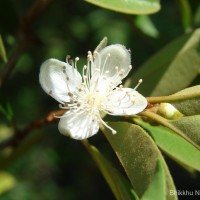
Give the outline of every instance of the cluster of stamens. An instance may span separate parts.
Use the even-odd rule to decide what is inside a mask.
[[[98,52],[94,52],[93,56],[89,50],[87,58],[87,65],[84,66],[82,70],[82,83],[79,89],[78,87],[76,92],[72,92],[67,82],[71,79],[67,74],[66,66],[63,66],[63,72],[66,76],[68,91],[67,95],[71,101],[60,104],[60,108],[70,110],[67,112],[75,112],[79,113],[83,112],[87,112],[109,129],[110,129],[114,135],[116,131],[106,124],[102,119],[100,115],[99,111],[102,111],[108,114],[113,114],[112,110],[108,110],[107,104],[111,101],[111,97],[114,90],[123,91],[123,85],[116,86],[116,83],[121,84],[121,80],[126,76],[128,72],[125,72],[124,69],[117,66],[115,67],[116,73],[114,73],[112,77],[110,74],[110,71],[105,69],[106,68],[106,64],[111,54],[107,54],[103,63],[101,57]],[[117,99],[117,104],[119,104],[115,106],[120,106],[123,100],[129,102],[135,103],[134,102],[134,97],[129,92],[125,92],[123,96]],[[76,57],[74,62],[72,59],[71,61],[70,56],[66,56],[66,62],[71,65],[74,71],[77,70],[77,63],[80,58]],[[103,81],[107,83],[106,90],[103,90],[104,92],[99,91],[100,88]],[[94,66],[94,59],[98,59],[98,66]],[[138,85],[133,89],[136,89],[143,80],[139,80]],[[129,69],[133,68],[130,64]],[[52,90],[48,93],[51,95]],[[123,114],[126,114],[125,109]]]

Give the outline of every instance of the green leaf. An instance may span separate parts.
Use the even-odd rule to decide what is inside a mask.
[[[101,7],[112,10],[128,14],[147,14],[154,13],[160,10],[160,5],[159,0],[114,0],[110,1],[106,0],[85,0],[85,1]]]
[[[97,148],[91,145],[86,141],[83,142],[83,143],[95,161],[100,170],[107,182],[111,189],[117,200],[139,200],[139,199],[136,194],[133,190],[129,182],[122,176],[118,170],[114,168],[108,160],[99,152]]]
[[[178,101],[172,102],[172,103],[179,111],[185,115],[195,115],[200,114],[200,85],[196,85],[198,86],[192,86],[194,87],[187,88],[181,91],[176,93],[173,95],[171,96],[176,96],[178,97]],[[181,101],[180,99],[181,97]]]
[[[13,188],[14,187],[16,183],[16,179],[9,173],[4,171],[0,171],[0,195],[1,195],[6,192]]]
[[[176,120],[169,121],[169,123],[173,124],[173,125],[184,133],[188,137],[198,145],[200,146],[200,115],[195,115],[193,116],[183,117]]]
[[[172,178],[170,172],[166,163],[163,157],[164,156],[161,156],[162,166],[163,166],[165,170],[166,186],[166,200],[178,200],[178,199],[177,195],[172,195],[171,196],[170,191],[176,191],[176,189]]]
[[[186,32],[190,30],[192,25],[192,14],[190,6],[190,2],[189,4],[188,0],[178,0],[179,5],[182,17],[182,23],[184,28]]]
[[[164,48],[151,58],[143,65],[139,69],[134,75],[127,80],[125,86],[135,85],[135,84],[140,78],[144,78],[144,82],[140,87],[140,91],[143,95],[150,96],[148,95],[154,96],[169,95],[174,93],[189,86],[199,73],[200,54],[199,51],[200,29],[198,29],[191,34],[184,35],[171,43]]]
[[[6,64],[7,61],[7,58],[5,49],[1,35],[0,36],[0,56]]]
[[[158,161],[155,173],[152,179],[152,181],[148,188],[145,192],[141,199],[142,200],[166,200],[166,188],[165,171],[163,165],[162,167],[162,162],[163,161],[159,160]]]
[[[158,30],[154,24],[153,23],[151,19],[148,15],[139,15],[138,17],[137,15],[135,22],[137,27],[145,34],[151,37],[156,38],[160,35],[159,34]]]
[[[144,193],[148,187],[151,181],[155,171],[159,154],[157,147],[149,135],[140,127],[136,125],[125,122],[119,122],[115,123],[113,122],[108,124],[118,132],[114,135],[107,129],[102,129],[123,166],[137,194],[141,197]]]
[[[11,121],[13,118],[13,114],[14,116],[12,108],[10,104],[11,103],[6,102],[5,106],[0,105],[0,113],[2,113],[7,119],[7,120]]]
[[[200,151],[190,143],[169,129],[163,126],[153,126],[148,123],[143,121],[139,119],[135,119],[134,121],[150,132],[150,133],[159,147],[172,158],[176,161],[182,163],[186,166],[190,167],[196,170],[200,171]]]

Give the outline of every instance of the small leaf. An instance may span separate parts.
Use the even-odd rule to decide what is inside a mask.
[[[173,96],[177,96],[179,100],[181,98],[183,99],[173,102],[172,103],[179,111],[185,115],[195,115],[200,114],[200,85],[196,85],[198,86],[192,86],[194,87],[187,88],[181,91],[174,94]]]
[[[0,36],[0,56],[6,64],[7,61],[7,58],[5,49],[1,35]]]
[[[108,9],[124,13],[129,14],[148,14],[157,12],[160,8],[160,5],[159,0],[114,0],[110,1],[106,0],[84,0],[95,5]]]
[[[13,188],[14,187],[16,183],[16,179],[9,173],[4,171],[0,171],[0,195],[1,195],[6,192]]]
[[[194,169],[200,171],[200,151],[190,143],[169,129],[163,126],[153,126],[148,123],[138,119],[135,119],[134,121],[150,132],[150,133],[159,147],[166,153],[176,161],[177,161],[184,164],[185,165]]]
[[[198,145],[200,146],[200,115],[195,115],[193,116],[183,117],[176,120],[168,121],[172,124],[177,128],[183,132],[186,135],[193,141]]]
[[[113,136],[108,129],[102,129],[123,166],[136,192],[140,197],[142,196],[148,187],[151,181],[155,171],[159,154],[157,147],[149,135],[140,127],[136,125],[124,122],[119,122],[115,123],[113,122],[108,124],[118,132]]]
[[[143,95],[148,96],[153,96],[170,95],[176,92],[189,86],[199,73],[200,65],[199,67],[200,60],[199,47],[200,33],[200,29],[198,29],[191,34],[184,35],[180,37],[168,45],[151,58],[143,65],[139,69],[133,76],[128,79],[125,85],[126,87],[131,85],[135,85],[135,81],[139,80],[140,78],[144,79],[144,83],[140,87],[140,91]]]
[[[154,176],[153,175],[152,181],[148,188],[145,192],[141,199],[142,200],[166,200],[166,185],[165,174],[164,167],[162,165],[162,161],[160,160],[158,160],[156,170]]]
[[[100,170],[107,182],[111,189],[117,200],[139,200],[139,199],[133,190],[129,182],[122,176],[118,170],[114,168],[108,160],[99,152],[97,148],[91,145],[86,141],[83,142],[83,143],[95,161]]]

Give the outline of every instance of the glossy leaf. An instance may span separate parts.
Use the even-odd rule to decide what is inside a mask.
[[[141,197],[147,188],[151,181],[154,174],[159,154],[159,151],[150,136],[140,127],[136,125],[124,122],[119,122],[115,123],[109,123],[109,125],[117,131],[117,134],[113,135],[111,133],[108,129],[102,129],[114,150],[125,170],[137,194]]]
[[[144,128],[149,131],[152,136],[159,147],[166,153],[175,160],[176,160],[181,163],[196,170],[200,171],[200,151],[195,147],[184,139],[169,129],[165,127],[161,126],[153,126],[148,123],[138,119],[134,121],[139,124]]]
[[[145,192],[141,199],[142,200],[166,200],[166,188],[165,171],[161,160],[158,160],[158,161],[155,173],[152,179],[152,181],[148,188]]]
[[[106,0],[84,0],[95,5],[108,9],[124,13],[129,14],[148,14],[156,12],[160,9],[160,5],[159,0],[114,0],[110,1]]]
[[[97,148],[89,144],[88,142],[84,141],[84,143],[87,149],[95,161],[100,170],[107,182],[111,189],[117,200],[139,200],[139,199],[133,190],[129,182],[121,175],[119,171],[113,167],[109,161],[101,154]]]
[[[182,100],[179,100],[171,103],[179,110],[179,111],[185,115],[195,115],[200,114],[200,85],[196,85],[198,86],[192,86],[194,87],[187,88],[173,95],[179,97],[179,99],[182,98]],[[185,95],[185,100],[184,98]]]
[[[135,85],[135,84],[141,77],[145,82],[140,86],[139,91],[144,95],[149,96],[153,96],[170,95],[176,92],[189,86],[191,83],[199,73],[199,68],[200,56],[199,49],[200,29],[197,29],[194,33],[185,35],[177,39],[168,45],[151,58],[143,65],[139,69],[131,78],[127,80],[125,86]]]

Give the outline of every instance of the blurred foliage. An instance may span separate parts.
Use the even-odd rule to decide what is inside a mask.
[[[43,92],[38,81],[38,76],[41,63],[49,58],[54,58],[65,60],[66,55],[70,54],[73,58],[79,55],[78,67],[82,68],[88,50],[94,50],[103,37],[107,35],[109,44],[120,43],[131,49],[133,68],[132,73],[139,69],[133,77],[138,77],[129,83],[132,88],[139,78],[145,78],[140,91],[145,91],[144,95],[150,95],[152,91],[146,92],[144,87],[148,88],[149,84],[148,79],[140,75],[140,70],[152,60],[145,61],[173,40],[185,40],[200,24],[200,6],[198,1],[194,0],[161,1],[161,11],[151,15],[128,15],[101,8],[80,0],[75,1],[69,0],[53,0],[35,20],[31,21],[31,26],[24,30],[23,22],[28,18],[24,18],[35,0],[1,0],[0,5],[0,71],[5,70],[6,56],[9,64],[13,54],[22,41],[29,41],[22,51],[18,51],[20,54],[9,76],[0,89],[0,142],[4,142],[13,135],[13,129],[23,129],[28,124],[47,115],[50,111],[58,109],[57,103]],[[18,152],[11,157],[8,164],[0,166],[0,186],[1,200],[16,200],[20,199],[41,200],[70,199],[70,200],[89,199],[99,200],[104,199],[114,199],[114,195],[110,191],[101,175],[81,143],[67,138],[58,133],[57,124],[50,124],[41,128],[40,132],[34,131],[30,137],[28,146],[17,146]],[[199,183],[200,174],[196,173],[196,179],[194,179],[170,159],[171,151],[175,151],[177,160],[187,168],[187,156],[180,157],[179,152],[159,142],[159,138],[155,138],[156,142],[167,152],[167,160],[177,189],[196,189]],[[103,134],[98,134],[90,139],[91,143],[98,147],[101,153],[107,157],[124,174],[123,170]],[[143,198],[148,197],[159,182],[156,176],[163,177],[163,173],[168,174],[167,168],[160,162],[153,162],[156,173],[152,185]],[[7,147],[0,153],[0,162],[11,155],[14,150]],[[200,84],[200,78],[197,72],[188,83],[187,86]],[[172,51],[179,51],[182,46],[176,46],[176,41]],[[178,127],[181,121],[170,122]],[[199,51],[199,39],[194,49]],[[163,53],[170,57],[171,50]],[[148,124],[141,124],[151,131]],[[174,85],[174,91],[180,90]],[[165,131],[161,126],[159,131]],[[172,135],[168,140],[174,140]],[[172,180],[168,177],[168,184]],[[199,128],[194,129],[195,134]],[[153,145],[150,139],[150,146]],[[173,60],[178,58],[173,56]],[[200,64],[198,59],[196,64]],[[164,61],[161,60],[158,65]],[[173,187],[173,184],[167,186]],[[6,183],[1,186],[2,182]],[[32,139],[35,135],[36,139]],[[199,162],[197,167],[199,170]],[[164,183],[161,187],[165,187]]]

